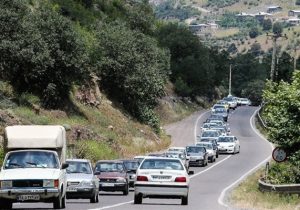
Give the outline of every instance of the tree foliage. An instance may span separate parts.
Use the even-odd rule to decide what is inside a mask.
[[[38,95],[43,99],[44,106],[53,108],[60,106],[69,93],[72,83],[83,77],[83,65],[86,58],[84,46],[79,36],[74,29],[70,21],[64,17],[60,16],[46,5],[42,6],[35,10],[29,10],[28,6],[22,1],[13,0],[11,1],[6,0],[0,2],[0,23],[2,30],[0,37],[1,41],[0,46],[0,52],[2,56],[0,63],[0,73],[2,78],[8,81],[12,84],[16,91],[20,93],[28,91]]]
[[[169,66],[169,54],[167,50],[160,49],[157,44],[156,40],[137,31],[129,30],[124,23],[116,22],[114,25],[100,24],[96,32],[98,43],[95,48],[95,56],[99,55],[98,62],[97,74],[101,77],[103,88],[107,90],[112,97],[119,99],[132,114],[141,120],[157,127],[158,123],[155,119],[153,109],[156,104],[158,98],[164,94],[164,85],[167,79]]]
[[[268,31],[272,29],[272,23],[271,19],[264,19],[262,23],[263,29],[264,31]]]
[[[300,166],[300,138],[299,140],[300,132],[300,100],[299,96],[300,82],[300,72],[296,71],[293,76],[293,80],[291,84],[286,82],[282,81],[278,83],[274,83],[268,82],[264,91],[263,96],[264,100],[266,104],[264,111],[264,117],[268,125],[269,129],[268,133],[269,135],[269,139],[274,143],[284,148],[288,151],[290,161],[299,168]]]

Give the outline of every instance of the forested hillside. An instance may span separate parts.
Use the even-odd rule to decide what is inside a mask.
[[[157,100],[164,95],[164,86],[168,80],[174,81],[177,92],[181,95],[191,97],[204,96],[211,100],[220,95],[215,87],[222,86],[226,78],[228,55],[206,47],[186,27],[176,23],[167,23],[156,20],[152,8],[147,2],[130,0],[102,0],[30,1],[1,1],[1,15],[0,19],[2,28],[0,49],[2,58],[0,62],[1,80],[9,82],[18,95],[28,91],[41,99],[41,105],[46,108],[60,108],[67,104],[69,92],[74,84],[87,86],[90,82],[92,74],[97,76],[100,89],[105,92],[108,96],[121,103],[126,110],[139,120],[150,125],[156,129],[159,129],[159,121],[153,110],[157,104]]]

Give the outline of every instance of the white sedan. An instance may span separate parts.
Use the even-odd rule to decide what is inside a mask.
[[[240,151],[240,144],[238,139],[234,136],[220,136],[217,141],[218,145],[219,153],[229,153],[233,154],[241,152]]]
[[[188,205],[189,183],[189,177],[186,169],[183,164],[181,160],[177,158],[155,157],[146,157],[139,167],[136,174],[135,191],[134,200],[134,204],[141,204],[143,198],[177,198],[181,199],[181,205]]]

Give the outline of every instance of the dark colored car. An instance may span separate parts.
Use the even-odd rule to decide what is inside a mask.
[[[136,176],[136,171],[139,166],[139,164],[140,164],[138,160],[122,160],[124,164],[127,171],[129,183],[129,187],[134,187],[134,184]]]
[[[97,162],[94,170],[94,174],[98,177],[99,181],[99,191],[106,191],[110,192],[119,191],[123,192],[123,195],[128,195],[129,189],[129,184],[127,172],[126,168],[123,162],[124,161],[116,160],[102,160]]]
[[[195,146],[187,146],[186,149],[187,153],[187,157],[189,160],[189,166],[206,166],[208,163],[208,154],[205,147]]]

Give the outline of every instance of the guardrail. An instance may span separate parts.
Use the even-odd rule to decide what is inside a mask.
[[[299,194],[300,196],[300,184],[291,184],[275,185],[264,182],[264,178],[260,179],[259,180],[259,190],[263,192],[274,192],[286,194]]]
[[[263,109],[263,105],[262,105],[257,113],[258,120],[261,125],[266,129],[268,129],[268,127],[264,120],[262,118],[260,114],[261,110]]]

